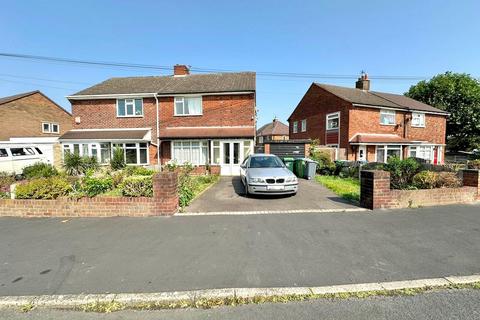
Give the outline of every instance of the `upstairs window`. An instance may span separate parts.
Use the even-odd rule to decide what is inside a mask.
[[[339,120],[340,114],[338,111],[337,113],[327,114],[326,118],[327,126],[327,130],[331,130],[338,129],[339,127]]]
[[[143,99],[117,99],[117,117],[142,117],[143,115]]]
[[[174,115],[177,116],[185,116],[198,115],[202,115],[203,111],[202,106],[202,98],[201,96],[199,97],[175,97],[175,108]]]
[[[395,125],[396,123],[395,118],[396,112],[392,110],[387,110],[384,109],[380,110],[380,124],[385,125]]]
[[[53,123],[43,122],[42,125],[42,132],[45,133],[59,133],[59,124],[57,123]]]
[[[301,131],[304,132],[307,130],[307,120],[305,119],[301,121]]]
[[[298,131],[298,123],[299,122],[295,121],[293,123],[293,133],[297,133]]]
[[[412,127],[425,127],[425,114],[423,113],[412,113]]]

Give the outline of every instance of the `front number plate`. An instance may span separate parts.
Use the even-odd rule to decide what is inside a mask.
[[[284,190],[284,186],[267,186],[267,190]]]

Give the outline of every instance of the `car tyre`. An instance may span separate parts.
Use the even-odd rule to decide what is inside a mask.
[[[248,190],[248,185],[246,182],[244,185],[245,187],[244,194],[246,198],[248,198],[250,194]]]

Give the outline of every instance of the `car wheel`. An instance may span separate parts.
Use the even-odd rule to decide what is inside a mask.
[[[249,196],[248,186],[246,182],[244,185],[245,187],[244,194],[247,199]]]

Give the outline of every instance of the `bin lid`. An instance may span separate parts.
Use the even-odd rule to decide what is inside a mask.
[[[285,160],[283,161],[293,161],[296,159],[292,157],[285,157],[281,159]]]

